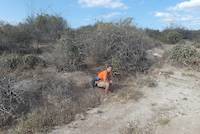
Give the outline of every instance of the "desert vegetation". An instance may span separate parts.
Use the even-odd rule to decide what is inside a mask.
[[[173,44],[175,44],[183,40],[187,40],[199,42],[199,37],[200,31],[198,30],[190,30],[180,27],[170,27],[163,30],[163,31],[148,29],[145,30],[148,35],[154,39],[158,40],[164,43]]]
[[[71,28],[66,20],[61,17],[56,15],[38,14],[38,15],[29,17],[23,22],[17,25],[13,25],[2,22],[0,25],[0,99],[0,127],[2,131],[9,130],[10,133],[27,134],[27,133],[46,132],[57,125],[66,124],[73,120],[77,114],[85,112],[88,108],[98,106],[101,102],[101,96],[97,91],[92,89],[89,85],[89,81],[78,85],[73,79],[60,77],[64,74],[80,71],[87,73],[94,73],[90,70],[110,63],[113,67],[114,77],[146,72],[150,68],[153,63],[147,56],[147,50],[160,46],[166,43],[175,44],[185,39],[192,40],[196,42],[193,46],[179,45],[174,47],[169,53],[169,59],[175,62],[185,65],[199,67],[199,51],[193,47],[198,47],[199,31],[193,31],[180,28],[168,29],[160,31],[149,29],[142,29],[135,26],[132,19],[128,18],[115,23],[97,22],[93,25],[84,26],[77,29]],[[148,87],[157,87],[155,80],[149,79],[145,83],[149,83]]]
[[[200,64],[200,54],[199,50],[192,46],[184,45],[177,45],[172,48],[172,49],[169,53],[169,58],[173,63],[177,65],[181,65],[193,68],[194,69],[199,70]]]

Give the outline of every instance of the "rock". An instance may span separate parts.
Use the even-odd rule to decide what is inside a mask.
[[[70,128],[74,128],[74,129],[78,128],[78,124],[76,122],[72,122],[68,127]]]
[[[153,53],[154,58],[155,57],[157,57],[161,58],[162,56],[162,55],[157,53]]]
[[[93,109],[87,112],[89,114],[100,114],[104,112],[96,108],[94,109]]]
[[[185,100],[185,101],[189,99],[185,97],[185,98],[182,99]]]
[[[82,112],[81,114],[77,114],[75,117],[75,120],[85,120],[86,119],[84,114]]]

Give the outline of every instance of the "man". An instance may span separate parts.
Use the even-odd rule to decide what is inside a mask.
[[[112,83],[111,76],[112,78],[112,67],[110,66],[109,65],[106,69],[106,70],[99,72],[96,79],[95,80],[95,84],[96,86],[101,88],[105,88],[105,92],[107,95],[110,90],[111,92],[110,87]]]

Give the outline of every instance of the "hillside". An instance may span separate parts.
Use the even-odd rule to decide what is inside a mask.
[[[143,86],[143,87],[134,89],[135,87],[135,79],[130,79],[125,82],[126,86],[117,90],[126,90],[126,88],[131,88],[132,94],[135,94],[132,98],[127,100],[123,98],[119,99],[115,99],[119,96],[115,94],[110,95],[106,101],[100,106],[96,108],[89,110],[85,116],[81,116],[71,123],[65,126],[58,127],[49,134],[118,134],[174,134],[181,133],[194,134],[198,134],[200,130],[200,125],[199,121],[200,117],[200,108],[199,104],[200,100],[199,81],[199,73],[192,70],[176,68],[165,64],[160,68],[155,68],[152,72],[151,76],[156,80],[157,86],[153,87]]]
[[[137,27],[134,23],[132,18],[126,18],[117,22],[103,22],[99,21],[92,25],[83,26],[76,29],[72,28],[65,19],[57,15],[41,14],[28,17],[25,21],[15,25],[12,25],[5,22],[0,24],[0,133],[12,134],[58,133],[69,134],[94,133],[99,134],[103,133],[108,134],[155,133],[161,134],[166,132],[177,133],[181,132],[195,134],[199,129],[197,120],[199,108],[197,103],[199,102],[198,82],[200,67],[200,53],[199,30],[189,30],[182,28],[167,28],[162,31],[150,29],[144,29]],[[106,69],[109,65],[111,67],[113,84],[112,85],[113,93],[105,94],[104,89],[94,88],[91,85],[91,80],[96,77],[97,73]],[[185,125],[186,122],[193,122],[194,124]],[[178,128],[184,128],[179,131]]]

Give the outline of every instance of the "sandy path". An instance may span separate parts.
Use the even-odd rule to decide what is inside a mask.
[[[145,87],[139,90],[145,95],[138,101],[130,100],[125,103],[117,102],[111,102],[107,104],[103,104],[97,108],[90,110],[87,115],[85,120],[77,120],[68,125],[56,128],[51,134],[119,134],[121,129],[127,126],[132,122],[137,128],[141,134],[199,134],[200,132],[200,83],[199,79],[200,77],[199,73],[194,72],[183,69],[177,69],[170,66],[166,66],[159,71],[167,72],[171,71],[175,73],[167,77],[163,74],[157,74],[157,78],[158,86],[153,88]]]

